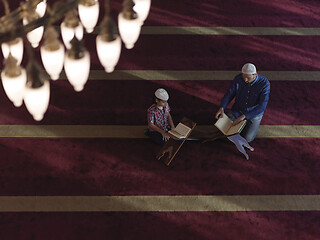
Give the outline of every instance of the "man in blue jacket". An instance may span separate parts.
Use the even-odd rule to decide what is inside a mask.
[[[233,80],[229,88],[224,96],[221,101],[220,108],[216,114],[217,119],[222,116],[222,114],[230,102],[235,98],[235,102],[231,108],[231,112],[226,114],[235,122],[233,124],[235,125],[242,121],[246,119],[247,123],[241,134],[245,139],[249,142],[253,141],[256,135],[265,110],[269,99],[270,88],[270,84],[267,78],[258,74],[255,65],[251,63],[246,63],[242,68],[242,73],[236,76]]]

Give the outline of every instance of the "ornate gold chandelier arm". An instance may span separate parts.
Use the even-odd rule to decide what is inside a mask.
[[[105,10],[105,15],[102,22],[101,21],[100,30],[100,35],[103,40],[109,42],[114,40],[117,38],[118,34],[117,26],[116,25],[112,19],[110,15],[110,2],[109,0],[105,0],[105,6],[104,4]]]
[[[28,1],[23,3],[16,9],[10,12],[9,5],[7,1],[8,0],[2,0],[3,4],[5,8],[5,14],[4,16],[0,18],[0,26],[4,26],[6,24],[11,23],[16,23],[20,21],[26,14],[26,11],[29,9],[36,8],[37,4],[38,4],[43,0],[38,0]],[[2,32],[2,28],[0,28],[1,33]]]
[[[5,15],[8,15],[10,12],[9,4],[8,4],[7,0],[2,0],[4,7],[5,11]]]
[[[135,5],[133,1],[134,0],[124,0],[123,5],[123,11],[122,11],[125,18],[128,19],[136,19],[137,17],[137,13],[133,10],[133,6]]]
[[[93,6],[95,4],[96,0],[79,0],[79,3],[85,6]]]
[[[24,26],[20,23],[21,21],[31,9],[35,8],[42,0],[31,0],[33,1],[28,1],[21,4],[20,7],[0,18],[0,43],[12,41],[18,37],[23,37],[29,32],[41,26],[46,26],[55,22],[61,19],[66,13],[72,9],[76,8],[79,0],[72,0],[64,1],[62,0],[56,3],[51,11],[48,11],[44,16],[33,21]],[[6,0],[2,0],[6,9],[6,4],[7,4]]]

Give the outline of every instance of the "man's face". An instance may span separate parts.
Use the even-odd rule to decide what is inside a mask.
[[[248,84],[248,83],[252,83],[255,79],[257,75],[257,73],[253,74],[246,74],[242,73],[243,80]]]

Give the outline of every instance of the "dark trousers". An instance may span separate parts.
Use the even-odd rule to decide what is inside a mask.
[[[146,130],[145,132],[145,136],[146,135],[151,138],[152,141],[157,144],[162,146],[166,143],[165,142],[163,139],[162,134],[160,134],[160,133],[156,131],[152,131]]]

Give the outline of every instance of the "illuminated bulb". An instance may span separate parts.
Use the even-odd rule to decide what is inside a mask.
[[[12,55],[17,61],[17,64],[20,65],[21,61],[22,61],[24,49],[23,45],[23,41],[22,38],[16,38],[15,40],[8,42],[2,43],[1,45],[2,51],[4,58],[8,58],[10,51]]]
[[[141,22],[139,18],[131,19],[124,18],[126,17],[124,15],[121,11],[118,16],[118,23],[120,35],[127,49],[131,49],[133,48],[135,43],[138,39],[140,33],[141,27]]]
[[[57,80],[63,68],[64,58],[65,54],[65,50],[63,45],[58,39],[58,35],[54,28],[49,26],[45,32],[44,38],[45,38],[44,44],[40,47],[41,58],[45,69],[50,76],[52,80]]]
[[[44,47],[40,47],[42,48],[40,49],[42,61],[45,69],[50,76],[52,80],[57,80],[63,68],[64,58],[65,52],[64,47],[61,43],[58,50],[52,51],[48,50]]]
[[[67,13],[65,18],[60,27],[61,29],[61,34],[64,44],[68,50],[69,48],[70,50],[71,46],[70,42],[76,35],[76,38],[80,41],[82,40],[83,36],[83,26],[79,20],[77,15],[77,11],[76,10],[72,10]]]
[[[49,80],[42,74],[43,68],[42,70],[34,59],[32,54],[30,54],[31,59],[28,63],[27,68],[27,80],[24,97],[24,102],[29,112],[37,122],[43,119],[44,114],[47,110],[49,104],[50,94],[50,85]]]
[[[42,86],[35,88],[32,87],[27,84],[26,88],[25,89],[24,101],[28,111],[33,116],[34,120],[39,121],[43,119],[44,115],[47,110],[49,104],[50,94],[50,85],[48,80],[45,80]]]
[[[1,74],[2,83],[5,91],[9,99],[13,102],[14,106],[19,107],[22,105],[25,87],[27,79],[26,70],[21,67],[17,64],[17,60],[10,54],[6,60],[5,61],[5,67]]]
[[[27,38],[28,40],[31,44],[33,48],[39,47],[38,46],[40,41],[41,41],[44,30],[44,28],[45,27],[41,26],[27,33]],[[23,24],[26,25],[29,23],[29,19],[28,21],[27,18],[24,18],[23,20]]]
[[[119,36],[114,40],[112,41],[104,41],[101,36],[98,35],[96,39],[96,43],[98,56],[101,63],[104,67],[106,72],[111,73],[109,72],[113,72],[116,65],[118,63],[121,51],[121,40]]]
[[[38,4],[36,8],[36,12],[38,13],[39,17],[43,17],[46,11],[47,4],[47,0],[44,0]]]
[[[78,6],[79,17],[82,23],[86,30],[86,32],[90,33],[93,32],[94,28],[96,25],[98,21],[99,13],[99,2],[96,0],[88,0],[84,1],[80,1],[80,2]]]
[[[65,22],[62,22],[61,25],[61,34],[64,44],[68,50],[69,48],[70,50],[71,46],[70,41],[72,40],[75,35],[79,40],[82,40],[83,36],[83,27],[81,23],[76,27],[74,28],[66,26]]]
[[[151,0],[134,0],[132,1],[136,4],[135,5],[133,8],[134,10],[137,14],[139,19],[140,19],[142,25],[146,19],[148,15],[150,10]]]
[[[90,70],[90,56],[88,51],[84,49],[81,43],[78,39],[74,37],[71,42],[72,47],[67,52],[65,58],[64,67],[67,78],[70,83],[74,88],[74,90],[78,92],[83,90],[84,86],[88,79]]]

